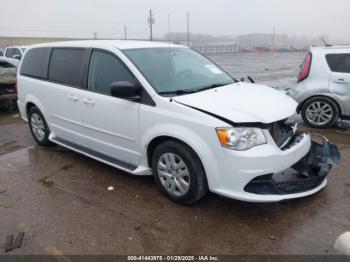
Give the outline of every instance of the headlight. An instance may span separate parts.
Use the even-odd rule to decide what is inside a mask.
[[[267,142],[265,136],[260,128],[245,128],[216,128],[216,131],[221,144],[221,145],[230,149],[241,151],[246,150],[258,145],[266,144]]]

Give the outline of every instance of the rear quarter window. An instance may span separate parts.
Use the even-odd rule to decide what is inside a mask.
[[[78,87],[82,87],[83,79],[82,74],[83,76],[83,68],[85,52],[85,49],[61,48],[54,48],[52,51],[49,68],[49,80],[71,86]]]
[[[346,73],[350,73],[350,54],[327,54],[326,57],[327,62],[332,72]]]
[[[21,75],[23,75],[36,78],[45,79],[47,78],[47,72],[48,64],[50,56],[50,48],[37,48],[33,49],[29,49],[23,60],[20,72]]]

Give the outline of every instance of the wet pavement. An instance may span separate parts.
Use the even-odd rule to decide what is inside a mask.
[[[326,131],[312,130],[313,134],[327,135],[340,146],[342,157],[341,166],[331,173],[328,187],[315,195],[307,198],[280,203],[266,204],[254,204],[237,201],[210,194],[197,204],[189,207],[176,204],[164,197],[157,189],[152,177],[135,177],[58,146],[46,148],[36,146],[30,134],[27,124],[20,119],[17,113],[0,113],[0,241],[5,243],[6,236],[12,234],[16,235],[21,231],[26,232],[23,246],[19,249],[13,250],[10,254],[188,254],[196,255],[207,254],[334,254],[333,243],[340,234],[350,229],[350,132],[336,129]],[[114,191],[107,191],[108,186],[114,186]]]

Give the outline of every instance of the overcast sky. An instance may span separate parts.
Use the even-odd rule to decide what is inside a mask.
[[[272,33],[275,24],[277,33],[287,33],[294,36],[318,36],[325,33],[332,38],[350,39],[350,0],[122,0],[0,0],[0,35],[21,36],[52,36],[75,37],[92,37],[94,32],[98,32],[98,37],[112,37],[121,38],[123,34],[123,26],[126,25],[129,37],[147,37],[149,33],[147,22],[147,17],[149,9],[153,10],[156,21],[154,28],[155,35],[159,36],[168,32],[168,14],[170,14],[170,25],[171,31],[186,31],[186,13],[191,12],[191,32],[218,35],[235,35],[247,33]]]

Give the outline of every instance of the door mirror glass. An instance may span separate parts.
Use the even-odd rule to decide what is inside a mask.
[[[110,87],[110,91],[111,95],[115,97],[122,98],[129,100],[136,101],[140,99],[140,88],[129,82],[125,81],[121,81],[119,82],[113,82]]]

